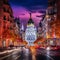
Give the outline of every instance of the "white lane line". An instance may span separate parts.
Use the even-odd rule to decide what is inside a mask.
[[[20,55],[16,57],[15,60],[17,60],[20,56]]]
[[[52,57],[46,54],[41,54],[44,55],[51,59],[52,60],[54,60]]]
[[[0,52],[0,55],[3,54],[7,53],[7,51],[3,51],[5,52]]]
[[[15,51],[20,51],[20,48],[16,49],[10,50],[3,51],[5,52],[0,52],[0,54],[2,54],[9,53]]]
[[[13,54],[10,54],[1,58],[0,59],[1,60],[8,57],[12,55]]]
[[[11,54],[8,55],[0,58],[0,60],[1,60],[8,57],[17,53],[16,51],[15,53]]]
[[[41,54],[46,56],[52,60],[54,60],[49,54],[45,54],[41,53]]]
[[[0,54],[9,53],[15,51],[13,50],[7,50],[3,52],[0,52]]]
[[[54,60],[51,56],[47,55],[47,57],[48,57],[52,60]]]

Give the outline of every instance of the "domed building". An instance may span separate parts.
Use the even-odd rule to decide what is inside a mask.
[[[37,31],[35,25],[34,27],[34,23],[31,17],[31,12],[30,14],[30,18],[28,22],[27,27],[25,33],[25,39],[28,43],[29,46],[35,45],[33,43],[37,38]]]

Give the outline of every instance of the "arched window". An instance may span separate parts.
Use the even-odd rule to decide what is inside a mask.
[[[6,20],[6,16],[4,16],[4,20]]]
[[[6,8],[4,7],[3,6],[3,11],[6,12]]]

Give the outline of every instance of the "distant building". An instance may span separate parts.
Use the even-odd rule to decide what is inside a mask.
[[[57,16],[56,23],[57,21],[56,26],[57,28],[56,29],[57,33],[57,37],[60,38],[60,32],[59,34],[60,30],[60,0],[57,0],[57,4],[56,2],[57,6]]]
[[[38,38],[41,37],[43,37],[43,31],[42,20],[39,22],[38,31]]]
[[[25,31],[23,23],[22,23],[20,31],[21,36],[22,40],[25,40]]]
[[[60,22],[60,7],[59,9],[60,5],[60,0],[57,0],[56,5],[57,3],[57,20],[59,20]]]
[[[8,47],[10,45],[14,45],[14,41],[16,41],[17,34],[18,36],[20,33],[20,26],[19,19],[16,19],[16,22],[14,19],[13,12],[8,0],[1,0],[0,3],[0,47]]]
[[[57,4],[58,6],[57,1],[53,0],[48,0],[48,9],[47,7],[45,18],[44,18],[42,23],[43,25],[44,34],[44,38],[46,38],[46,42],[48,42],[45,44],[50,45],[58,45],[60,42],[60,36],[59,29],[60,31],[59,27],[60,29],[60,23],[59,25],[60,21],[56,18],[59,16],[56,16],[60,14],[57,14]]]
[[[48,6],[46,10],[46,13],[45,18],[44,18],[42,23],[43,23],[44,36],[46,38],[53,38],[55,33],[55,27],[56,23],[54,22],[56,22],[57,14],[57,8],[56,1],[54,0],[48,0]]]
[[[31,17],[31,13],[30,16],[30,18],[28,22],[27,27],[25,33],[25,39],[28,43],[28,45],[33,45],[33,43],[37,38],[37,31],[35,25],[34,27],[34,23]]]
[[[20,18],[18,17],[17,16],[14,20],[14,30],[15,38],[14,45],[16,46],[20,46],[20,42],[22,42],[21,37],[20,31],[21,27],[20,28],[21,23],[20,22]]]
[[[51,37],[54,38],[54,36],[56,33],[56,27],[57,21],[56,23],[57,19],[57,0],[48,0],[48,6],[47,10],[48,16],[48,21],[50,19],[49,23],[50,27],[50,29]]]
[[[15,33],[18,35],[20,35],[20,21],[19,17],[14,19],[16,20],[14,21],[15,25]]]

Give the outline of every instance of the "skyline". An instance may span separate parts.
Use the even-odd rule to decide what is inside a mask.
[[[35,23],[36,28],[38,25],[38,24],[42,18],[42,15],[44,15],[47,7],[48,1],[46,0],[47,1],[41,0],[10,0],[9,2],[12,8],[14,17],[19,17],[21,21],[21,23],[25,24],[24,25],[25,27],[29,19],[29,15],[30,11],[32,14],[32,18]],[[36,17],[39,16],[41,17]]]

